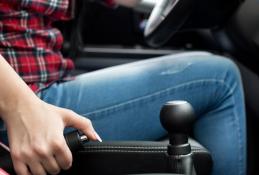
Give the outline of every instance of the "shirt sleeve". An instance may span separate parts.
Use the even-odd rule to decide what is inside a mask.
[[[52,18],[59,19],[65,19],[69,18],[71,11],[71,3],[72,5],[74,1],[72,0],[8,0],[8,1],[17,5],[22,8],[27,10],[28,11],[37,12],[38,14],[42,14],[48,16]]]

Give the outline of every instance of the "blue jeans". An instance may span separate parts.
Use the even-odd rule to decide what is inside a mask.
[[[204,52],[189,53],[173,55],[113,67],[81,75],[72,81],[54,84],[50,87],[42,91],[39,95],[41,99],[49,103],[62,107],[71,109],[80,114],[91,119],[95,129],[99,133],[103,140],[156,140],[166,135],[166,131],[161,126],[159,120],[159,114],[161,106],[167,101],[176,100],[186,100],[192,104],[197,115],[197,119],[194,128],[194,137],[212,153],[214,164],[213,171],[213,175],[246,175],[246,125],[244,104],[244,100],[240,76],[237,67],[230,60]]]

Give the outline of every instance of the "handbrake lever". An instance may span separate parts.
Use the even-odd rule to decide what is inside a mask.
[[[79,131],[76,130],[74,131],[64,135],[66,141],[68,146],[72,153],[74,153],[81,149],[83,146],[83,144],[89,141],[87,137],[82,133]],[[0,169],[1,171],[5,171],[10,174],[13,175],[15,175],[15,173],[11,157],[10,153],[7,147],[5,146],[0,145]],[[1,172],[0,174],[1,175]]]
[[[69,148],[73,153],[77,151],[83,147],[83,144],[89,141],[88,137],[81,132],[77,130],[72,132],[71,132],[67,134],[65,134],[65,137],[64,135],[67,144]]]

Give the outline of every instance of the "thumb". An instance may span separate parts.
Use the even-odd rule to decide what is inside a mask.
[[[88,118],[81,116],[74,112],[70,110],[68,110],[65,115],[64,122],[66,127],[72,127],[77,129],[81,131],[91,140],[97,140],[101,142],[102,141],[100,137],[96,132],[93,127],[92,123]]]

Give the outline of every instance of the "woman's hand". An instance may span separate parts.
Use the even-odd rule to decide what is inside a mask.
[[[72,156],[63,135],[64,128],[68,126],[81,130],[89,139],[96,140],[101,140],[94,130],[90,121],[69,110],[53,106],[44,102],[38,98],[0,54],[0,80],[1,84],[0,89],[0,118],[6,123],[11,154],[15,170],[18,175],[45,175],[47,172],[51,174],[57,174],[62,169],[67,169],[71,167],[72,163]]]
[[[90,120],[80,116],[70,110],[65,109],[53,106],[44,102],[39,99],[34,99],[33,103],[22,104],[14,111],[5,114],[5,121],[7,128],[11,154],[15,170],[20,175],[44,175],[48,172],[50,174],[58,174],[62,168],[65,170],[70,168],[72,164],[72,155],[67,145],[63,135],[64,128],[68,126],[76,128],[82,131],[89,139],[96,140],[101,140],[93,128]]]
[[[62,169],[67,169],[71,167],[72,163],[72,156],[63,136],[64,127],[70,126],[80,130],[90,139],[95,140],[101,140],[94,130],[90,121],[69,110],[53,106],[44,102],[38,98],[5,60],[0,54],[0,80],[1,84],[0,89],[0,118],[6,123],[11,154],[15,170],[18,175],[45,175],[47,172],[51,174],[57,174]]]

